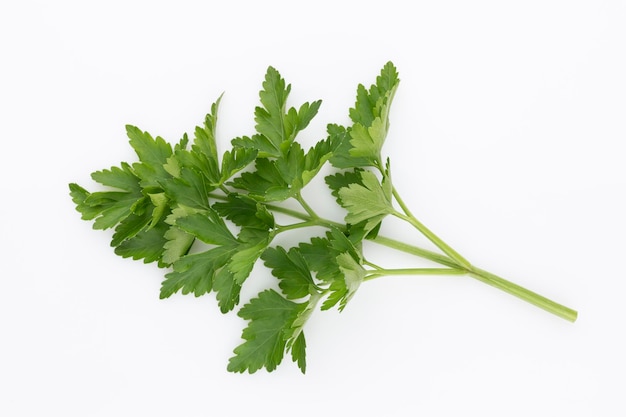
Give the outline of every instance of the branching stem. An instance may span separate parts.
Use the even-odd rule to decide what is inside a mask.
[[[461,274],[466,274],[478,280],[508,293],[545,310],[560,317],[573,322],[577,319],[577,312],[574,310],[551,300],[534,292],[487,271],[473,266],[468,268],[458,265],[452,259],[406,243],[379,236],[373,241],[379,244],[435,262],[449,267]]]
[[[406,221],[412,225],[427,238],[432,242],[459,265],[468,269],[471,268],[471,264],[455,250],[442,240],[415,217],[411,212],[402,199],[394,186],[393,191],[393,195],[396,200],[402,209],[404,213],[401,213],[397,211],[393,212],[392,214],[401,219]]]
[[[298,193],[295,197],[295,198],[300,204],[308,214],[311,218],[316,219],[320,219],[320,218],[310,205],[309,205],[303,197],[301,193]]]
[[[496,275],[482,269],[475,267],[415,218],[394,188],[393,195],[403,212],[395,211],[393,215],[408,222],[442,250],[443,255],[408,243],[381,236],[373,237],[372,242],[426,259],[446,267],[447,268],[422,268],[386,269],[366,261],[362,263],[375,269],[366,276],[365,281],[388,275],[468,275],[482,282],[506,292],[562,318],[574,322],[577,318],[576,311]],[[314,226],[344,230],[346,225],[320,217],[303,199],[300,194],[297,199],[306,211],[305,213],[275,204],[265,204],[268,209],[303,221],[278,227],[276,233]],[[211,199],[226,200],[225,196],[217,194],[210,194]]]

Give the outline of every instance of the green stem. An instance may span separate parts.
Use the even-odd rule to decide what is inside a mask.
[[[373,271],[368,274],[363,280],[366,281],[384,276],[397,275],[461,275],[466,274],[466,271],[457,269],[447,268],[403,268],[401,269],[382,269]]]
[[[461,267],[452,260],[442,255],[402,242],[379,236],[372,241],[394,249],[395,249],[430,260],[457,270],[463,274],[467,274],[473,278],[506,292],[547,311],[560,317],[573,322],[577,319],[577,312],[574,310],[549,299],[514,283],[482,269],[472,266],[468,268]]]
[[[448,267],[452,268],[463,269],[455,262],[446,256],[412,245],[396,240],[382,236],[378,236],[371,240],[378,244],[423,258]]]
[[[314,221],[316,225],[325,227],[329,228],[331,227],[335,227],[341,230],[345,228],[344,224],[332,221],[331,220],[319,217],[314,217],[309,214],[300,212],[299,211],[280,206],[270,204],[266,204],[266,206],[269,210],[280,213],[285,214],[291,217],[306,221]]]
[[[362,263],[364,266],[368,266],[376,270],[383,270],[384,268],[375,264],[364,259],[363,259]]]
[[[459,265],[467,269],[471,269],[471,264],[463,257],[446,243],[442,240],[416,218],[411,212],[404,202],[395,188],[393,188],[393,194],[396,200],[404,212],[404,214],[397,211],[392,212],[393,215],[408,222],[412,225],[446,254],[451,258]]]
[[[305,221],[298,223],[289,224],[289,225],[276,226],[276,234],[291,230],[293,230],[303,228],[316,226],[320,226],[319,222],[316,220],[308,220],[310,221]]]
[[[308,214],[308,215],[314,219],[320,219],[320,218],[310,205],[306,202],[301,193],[297,193],[295,197],[295,198],[300,204]]]
[[[306,221],[310,221],[315,222],[315,225],[324,227],[329,228],[333,227],[337,228],[341,230],[345,229],[345,224],[340,223],[324,218],[318,217],[317,215],[313,216],[307,213],[303,213],[299,211],[276,205],[266,204],[266,206],[269,210],[280,213],[285,214],[291,217]]]
[[[547,311],[560,317],[572,322],[576,321],[577,317],[577,311],[560,304],[518,285],[487,271],[477,268],[473,268],[473,271],[468,271],[469,275],[478,280],[515,296]]]
[[[460,266],[468,269],[471,268],[471,264],[455,250],[443,241],[414,217],[410,215],[405,215],[397,211],[392,213],[395,216],[406,221],[412,225],[431,241]]]

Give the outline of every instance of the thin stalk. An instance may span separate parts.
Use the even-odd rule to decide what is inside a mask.
[[[310,221],[305,221],[297,223],[290,224],[288,225],[276,226],[276,230],[275,228],[277,234],[291,230],[299,229],[308,227],[319,226],[319,222],[316,220],[308,220]]]
[[[408,207],[404,202],[397,191],[394,186],[393,191],[393,195],[405,214],[395,211],[392,214],[399,218],[408,222],[412,225],[458,264],[468,269],[471,269],[471,264],[463,257],[435,234],[423,224],[413,215]]]
[[[345,229],[345,225],[341,223],[335,222],[331,220],[319,217],[314,217],[307,213],[303,213],[299,211],[276,205],[266,204],[266,206],[269,210],[280,213],[285,214],[291,217],[306,221],[315,221],[316,225],[330,228],[331,227],[335,227],[341,230]]]
[[[432,242],[460,266],[470,269],[472,264],[463,257],[455,250],[443,241],[412,215],[406,215],[399,212],[395,211],[391,214],[407,222],[413,226]]]
[[[577,318],[577,312],[571,308],[567,307],[496,275],[482,269],[472,266],[467,269],[458,265],[452,260],[444,256],[406,243],[379,236],[372,241],[379,244],[433,261],[457,270],[459,274],[467,274],[473,278],[506,292],[547,311],[569,321],[574,322]]]
[[[344,229],[345,225],[341,223],[335,222],[328,219],[322,218],[318,216],[313,212],[314,215],[287,208],[282,206],[271,204],[264,204],[269,210],[288,215],[288,216],[305,221],[316,220],[316,225],[321,226],[332,227],[330,226],[336,227],[340,229]],[[210,193],[209,197],[213,199],[223,201],[227,201],[227,196],[220,194],[214,193]]]
[[[555,302],[547,298],[507,280],[489,272],[475,267],[472,271],[468,271],[469,275],[478,280],[515,296],[538,307],[567,320],[573,322],[577,320],[577,311]]]
[[[466,271],[458,269],[446,268],[404,268],[400,269],[386,269],[376,270],[371,272],[365,276],[364,281],[370,280],[384,276],[397,275],[462,275],[466,274]]]
[[[451,268],[462,269],[456,262],[446,256],[403,242],[382,236],[378,236],[371,240],[378,244],[423,258],[440,264]]]
[[[345,228],[345,224],[340,223],[324,218],[317,216],[318,215],[313,216],[307,213],[303,213],[299,211],[276,205],[268,204],[264,204],[269,210],[280,213],[285,214],[291,217],[306,221],[314,221],[315,225],[324,227],[329,228],[334,227],[344,231]]]
[[[295,197],[295,198],[309,215],[313,218],[315,219],[319,219],[320,218],[311,206],[306,202],[301,193],[297,193]]]
[[[376,270],[383,270],[384,268],[375,264],[364,259],[363,259],[362,263],[364,266],[368,266]]]

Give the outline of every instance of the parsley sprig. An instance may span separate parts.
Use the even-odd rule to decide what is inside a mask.
[[[228,371],[253,373],[262,368],[272,372],[288,353],[304,374],[306,367],[304,326],[314,310],[344,309],[363,282],[389,275],[467,275],[516,296],[564,319],[576,321],[577,312],[473,265],[417,219],[406,205],[392,182],[390,160],[383,157],[382,150],[389,128],[389,111],[400,80],[395,66],[388,61],[370,88],[358,85],[355,106],[349,110],[351,125],[328,124],[326,137],[307,150],[296,138],[317,114],[321,101],[307,102],[297,107],[287,107],[291,87],[273,67],[268,68],[260,93],[260,104],[254,111],[255,133],[231,139],[231,149],[219,154],[216,127],[220,97],[212,106],[202,125],[195,128],[192,139],[186,134],[173,146],[162,138],[128,125],[125,129],[139,160],[94,172],[91,178],[107,189],[91,192],[75,183],[70,184],[70,194],[84,220],[93,220],[94,229],[113,229],[112,244],[117,255],[156,264],[166,271],[159,297],[166,298],[176,293],[200,295],[214,293],[220,310],[225,314],[239,307],[241,290],[256,265],[262,263],[278,281],[278,290],[267,288],[240,308],[237,314],[248,323],[228,365]],[[330,192],[346,213],[342,223],[323,218],[301,192],[328,162],[336,169],[324,178]],[[362,247],[366,240],[431,261],[437,267],[389,269],[372,263]],[[382,222],[388,215],[402,220],[428,238],[441,251],[437,252],[379,235]],[[326,229],[324,233],[288,248],[273,244],[280,233],[311,227]],[[294,209],[288,200],[295,201],[299,209]]]

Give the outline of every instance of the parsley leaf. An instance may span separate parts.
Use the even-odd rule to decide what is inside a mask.
[[[275,248],[269,248],[263,253],[262,257],[267,267],[272,269],[272,274],[279,279],[279,286],[286,298],[291,300],[303,298],[308,296],[316,291],[314,282],[310,272],[310,268],[301,252],[296,248],[292,248],[288,251],[279,246]]]
[[[141,179],[143,188],[160,187],[159,181],[170,178],[169,173],[165,170],[164,165],[172,154],[172,146],[162,138],[158,136],[154,138],[147,132],[142,131],[138,128],[127,124],[126,129],[130,144],[132,146],[139,158],[139,162],[133,164],[133,168],[137,176]]]
[[[238,242],[226,225],[221,217],[213,209],[209,209],[205,211],[199,211],[194,213],[177,219],[175,224],[183,230],[193,235],[202,241],[208,244],[221,245],[230,245]]]
[[[212,104],[210,113],[205,116],[204,126],[197,126],[194,131],[195,135],[194,142],[191,149],[197,154],[203,155],[210,161],[217,161],[218,155],[216,139],[215,134],[217,126],[217,113],[222,96],[220,96],[215,103]]]
[[[273,214],[268,210],[266,206],[254,199],[245,195],[230,193],[226,198],[224,202],[217,202],[212,206],[219,214],[239,226],[256,229],[267,230],[274,227],[275,224]]]
[[[364,170],[359,172],[360,179],[359,183],[353,183],[338,190],[338,195],[342,206],[349,211],[345,218],[346,222],[350,224],[357,224],[361,222],[366,222],[365,231],[371,230],[378,225],[385,216],[395,212],[392,203],[392,194],[387,177],[383,178],[382,185],[375,174],[370,171]]]
[[[163,263],[169,265],[180,259],[180,257],[188,253],[188,252],[196,238],[193,235],[186,232],[175,226],[170,226],[168,230],[164,234],[164,238],[166,241],[163,248],[164,249],[162,259]]]
[[[180,290],[185,294],[193,293],[196,297],[202,295],[211,291],[213,287],[213,280],[217,272],[226,265],[230,258],[239,249],[235,244],[227,246],[219,246],[203,252],[186,255],[182,257],[173,264],[173,271],[165,275],[165,279],[162,283],[160,298],[166,298]]]
[[[300,312],[306,307],[307,303],[296,303],[286,299],[273,290],[265,290],[247,304],[242,307],[238,313],[239,317],[250,321],[247,327],[243,330],[242,337],[245,341],[234,350],[235,355],[229,361],[228,368],[229,372],[246,372],[253,373],[264,367],[268,371],[273,371],[282,361],[287,344],[290,341],[288,335],[293,332],[292,327]],[[300,333],[301,339],[294,341],[296,348],[293,352],[293,359],[304,367],[304,335]]]
[[[266,139],[255,139],[263,142],[262,147],[264,151],[270,150],[265,156],[278,157],[285,154],[299,131],[307,127],[313,117],[317,114],[322,101],[316,101],[312,103],[304,103],[299,110],[292,108],[286,111],[287,99],[291,90],[291,85],[288,85],[275,68],[269,67],[266,73],[263,89],[259,94],[262,105],[255,109],[256,131]]]
[[[121,219],[115,229],[115,232],[111,244],[113,246],[117,246],[125,240],[134,236],[151,223],[153,216],[152,214],[156,208],[150,203],[150,198],[143,197],[133,204],[130,214],[122,220]]]
[[[166,196],[173,202],[179,205],[186,206],[202,210],[207,210],[210,208],[209,193],[215,189],[209,183],[206,177],[201,172],[193,168],[182,168],[180,171],[180,177],[176,178],[170,178],[162,183]]]
[[[294,142],[285,154],[276,159],[260,158],[256,160],[255,171],[242,173],[240,177],[234,179],[231,185],[238,189],[247,191],[254,198],[266,201],[282,201],[295,196],[310,182],[321,169],[325,162],[329,160],[338,143],[329,137],[309,149],[305,154],[299,143]]]
[[[309,269],[316,272],[316,278],[328,285],[329,295],[322,305],[322,310],[327,310],[338,304],[340,311],[343,310],[364,279],[366,271],[362,266],[362,257],[361,252],[349,238],[336,228],[332,228],[324,238],[318,237],[312,238],[309,243],[300,243],[297,249],[306,261]]]
[[[268,233],[264,238],[245,242],[239,246],[236,252],[232,256],[227,265],[228,269],[233,273],[232,278],[237,284],[241,285],[249,275],[253,268],[255,263],[266,249],[270,242],[271,238]]]
[[[361,83],[357,89],[357,98],[354,106],[349,113],[353,124],[347,132],[348,138],[348,143],[344,142],[333,162],[336,166],[341,168],[371,166],[380,166],[382,161],[381,150],[389,129],[389,113],[391,104],[399,83],[398,73],[394,65],[389,61],[381,71],[374,84],[367,90]]]
[[[120,168],[114,167],[109,170],[94,172],[92,178],[103,185],[117,188],[120,190],[102,191],[91,193],[76,184],[70,184],[70,191],[77,210],[81,212],[83,220],[94,220],[94,229],[106,229],[111,228],[126,218],[133,212],[137,202],[143,198],[142,190],[139,184],[139,179],[128,164],[123,163]]]
[[[245,168],[256,159],[258,152],[256,149],[235,148],[231,151],[226,151],[223,155],[222,160],[220,177],[218,182],[212,185],[219,186],[223,184],[237,173]]]
[[[144,263],[158,262],[160,267],[164,267],[167,265],[161,261],[164,251],[164,247],[166,240],[164,236],[167,230],[167,225],[160,223],[152,228],[143,230],[132,237],[123,241],[114,250],[115,254],[127,258],[131,258],[135,260],[143,259]]]

